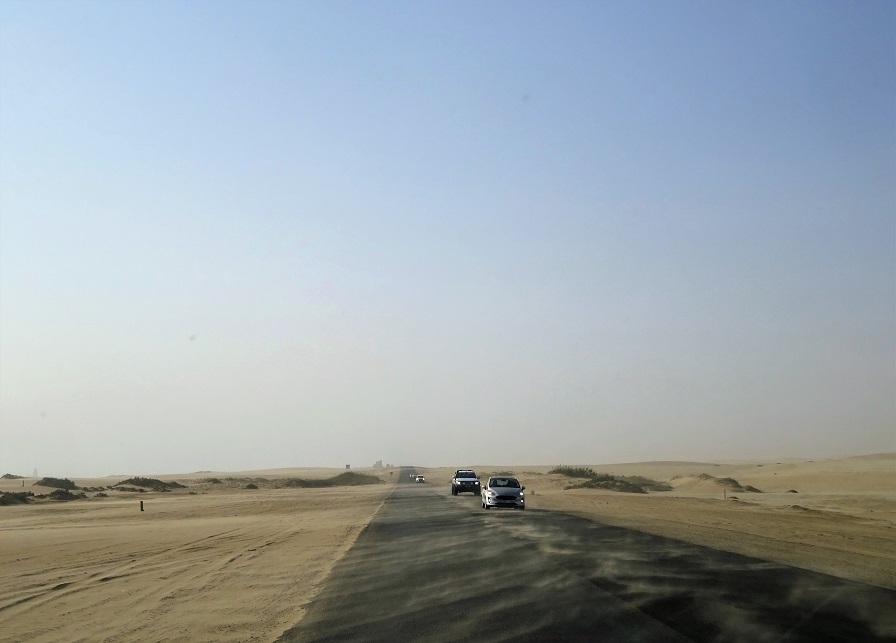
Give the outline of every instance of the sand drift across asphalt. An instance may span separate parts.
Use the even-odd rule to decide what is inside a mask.
[[[413,484],[407,468],[401,472],[400,482],[346,556],[341,560],[300,623],[283,634],[281,641],[648,641],[896,641],[896,592],[824,575],[548,511],[481,510],[478,497],[446,497],[426,485]]]

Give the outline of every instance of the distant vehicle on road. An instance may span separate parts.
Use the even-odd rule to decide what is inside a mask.
[[[482,507],[487,510],[493,507],[504,507],[525,510],[524,488],[515,477],[494,476],[489,478],[486,484],[482,489],[481,494]]]
[[[426,481],[424,476],[422,475],[416,475],[415,478],[415,482],[418,483],[425,483]]]
[[[481,494],[481,485],[480,480],[473,470],[457,470],[454,475],[451,481],[451,494],[457,496],[459,493],[468,492],[476,494]]]

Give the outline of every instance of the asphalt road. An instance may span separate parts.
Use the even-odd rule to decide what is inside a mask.
[[[427,484],[414,484],[409,475],[414,469],[404,469],[395,490],[335,569],[299,624],[281,635],[282,642],[464,642],[724,641],[749,642],[896,641],[896,592],[547,511],[481,510],[479,497],[443,495]]]

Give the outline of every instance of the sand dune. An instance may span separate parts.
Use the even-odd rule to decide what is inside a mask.
[[[702,473],[690,475],[675,476],[667,482],[678,492],[687,491],[691,493],[704,493],[717,495],[722,492],[724,499],[726,493],[756,493],[762,491],[751,485],[744,485],[732,478],[726,477],[718,477]]]

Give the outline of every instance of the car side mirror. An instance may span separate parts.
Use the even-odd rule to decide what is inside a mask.
[[[521,490],[525,490],[526,488],[527,487],[523,486],[522,485]]]

